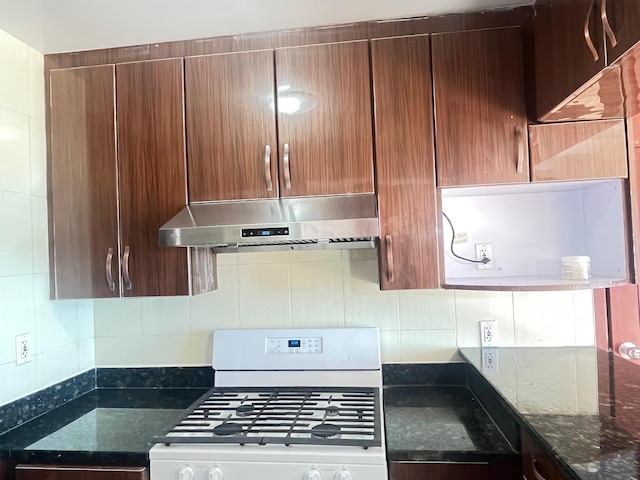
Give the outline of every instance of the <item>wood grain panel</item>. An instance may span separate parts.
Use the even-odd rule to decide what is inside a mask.
[[[389,462],[389,480],[450,480],[455,479],[492,480],[489,474],[489,468],[488,464],[440,463],[411,463]]]
[[[611,41],[607,36],[607,58],[608,64],[611,64],[640,42],[640,3],[636,0],[607,0],[606,5],[606,9],[607,19],[614,33],[617,46],[613,46]]]
[[[589,82],[554,110],[540,119],[544,122],[553,122],[625,118],[626,100],[622,86],[621,67],[614,66],[606,69],[599,73]]]
[[[376,172],[381,228],[380,257],[380,285],[383,290],[418,289],[432,289],[440,286],[437,225],[437,195],[435,183],[435,166],[433,132],[432,81],[430,73],[430,40],[428,36],[415,36],[372,41],[372,66],[375,114],[376,148]],[[388,236],[392,238],[391,251],[385,240]],[[388,260],[393,257],[393,276]]]
[[[280,148],[280,164],[281,196],[303,196],[373,192],[373,150],[369,56],[368,41],[283,49],[276,51],[276,70],[278,93],[278,125]],[[287,188],[285,180],[284,151],[286,143],[289,147],[290,157],[291,189]]]
[[[275,96],[274,58],[272,50],[196,57],[185,59],[186,93],[186,115],[188,155],[189,196],[191,201],[207,201],[278,197],[278,149],[274,106]],[[267,176],[266,155],[267,148],[271,150]]]
[[[357,23],[295,29],[279,31],[273,33],[274,43],[274,48],[282,48],[329,43],[342,42],[347,42],[368,39],[368,24],[364,22]]]
[[[119,283],[115,117],[115,66],[103,66],[51,71],[50,77],[50,143],[51,201],[50,217],[53,249],[51,274],[54,280],[54,289],[51,293],[54,299],[119,297]],[[106,264],[109,248],[113,253],[111,267],[113,279],[113,291],[107,281]]]
[[[151,58],[157,59],[194,56],[269,49],[274,49],[273,32],[263,32],[237,35],[224,36],[189,40],[159,43],[150,45]]]
[[[596,339],[596,346],[600,349],[607,351],[609,350],[609,325],[608,312],[607,289],[598,289],[593,290],[594,300],[595,333]]]
[[[522,438],[523,474],[525,480],[537,480],[542,477],[546,480],[565,480],[564,476],[552,460],[536,446],[529,436],[523,433]]]
[[[438,187],[529,182],[529,174],[526,103],[525,98],[521,34],[519,27],[433,35],[432,47],[435,100],[437,171]],[[521,158],[521,173],[516,169]]]
[[[630,238],[632,245],[630,249],[632,257],[630,263],[633,268],[633,275],[631,278],[634,284],[640,284],[640,115],[637,115],[627,120],[628,144],[629,174],[629,209],[630,221],[628,227],[630,230]]]
[[[129,283],[123,278],[124,296],[167,296],[188,294],[187,249],[161,248],[158,244],[158,229],[186,205],[186,168],[185,164],[183,59],[166,60],[121,64],[116,67],[118,125],[118,154],[120,189],[121,244],[123,248],[130,247],[129,269],[132,289],[127,288]]]
[[[531,178],[533,182],[541,182],[553,180],[582,180],[604,178],[624,178],[628,177],[626,130],[624,120],[609,120],[605,121],[580,122],[561,124],[535,125],[530,126],[531,170]]]
[[[143,467],[94,467],[54,465],[18,465],[16,468],[16,480],[147,480],[148,476],[147,469]]]
[[[618,355],[618,350],[620,345],[625,342],[632,342],[640,346],[640,311],[639,288],[637,285],[628,285],[609,289],[609,311],[610,343],[613,349],[614,354]]]
[[[538,118],[542,118],[572,95],[605,67],[604,43],[602,25],[598,12],[592,0],[539,0],[536,4],[535,33],[535,49],[537,112]],[[591,10],[590,25],[591,38],[600,59],[596,62],[585,41],[584,28],[587,17]]]

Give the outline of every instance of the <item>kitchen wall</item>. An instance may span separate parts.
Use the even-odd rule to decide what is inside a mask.
[[[219,291],[190,298],[157,298],[94,301],[96,361],[99,366],[184,365],[211,364],[213,330],[225,328],[377,326],[381,331],[383,361],[388,362],[421,362],[458,360],[455,351],[458,347],[479,345],[479,320],[497,319],[500,346],[537,346],[594,345],[593,297],[591,291],[526,293],[453,291],[379,292],[375,250],[354,251],[300,252],[219,255]]]
[[[3,230],[0,243],[0,405],[74,375],[94,365],[93,306],[92,301],[72,302],[50,302],[49,297],[46,167],[44,114],[44,71],[42,54],[0,30],[0,224]],[[33,362],[19,366],[15,365],[15,336],[29,331],[34,335]]]

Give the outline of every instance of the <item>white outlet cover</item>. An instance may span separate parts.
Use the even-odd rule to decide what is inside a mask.
[[[31,362],[32,360],[33,341],[31,333],[27,333],[20,335],[16,336],[16,365],[20,365]]]
[[[484,321],[480,322],[481,347],[491,347],[497,345],[497,322],[494,320],[490,321]]]

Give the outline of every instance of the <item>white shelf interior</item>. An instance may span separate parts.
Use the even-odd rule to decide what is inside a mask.
[[[474,264],[457,259],[451,253],[451,230],[447,221],[443,219],[445,263],[445,286],[493,287],[503,288],[511,286],[515,288],[540,287],[581,288],[596,288],[624,283],[627,278],[627,264],[624,195],[622,180],[615,179],[581,182],[563,182],[463,188],[442,189],[442,208],[452,221],[457,234],[466,233],[469,242],[454,244],[455,253],[475,260],[475,244],[490,243],[493,249],[493,270],[478,270]],[[591,258],[592,280],[588,284],[562,281],[561,257],[587,254]]]

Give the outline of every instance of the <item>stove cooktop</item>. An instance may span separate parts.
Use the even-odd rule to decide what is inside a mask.
[[[358,446],[364,448],[381,446],[380,394],[378,388],[316,387],[249,387],[245,388],[215,387],[193,405],[180,422],[155,440],[168,446],[176,443],[205,444],[283,444],[287,446],[294,444]]]

